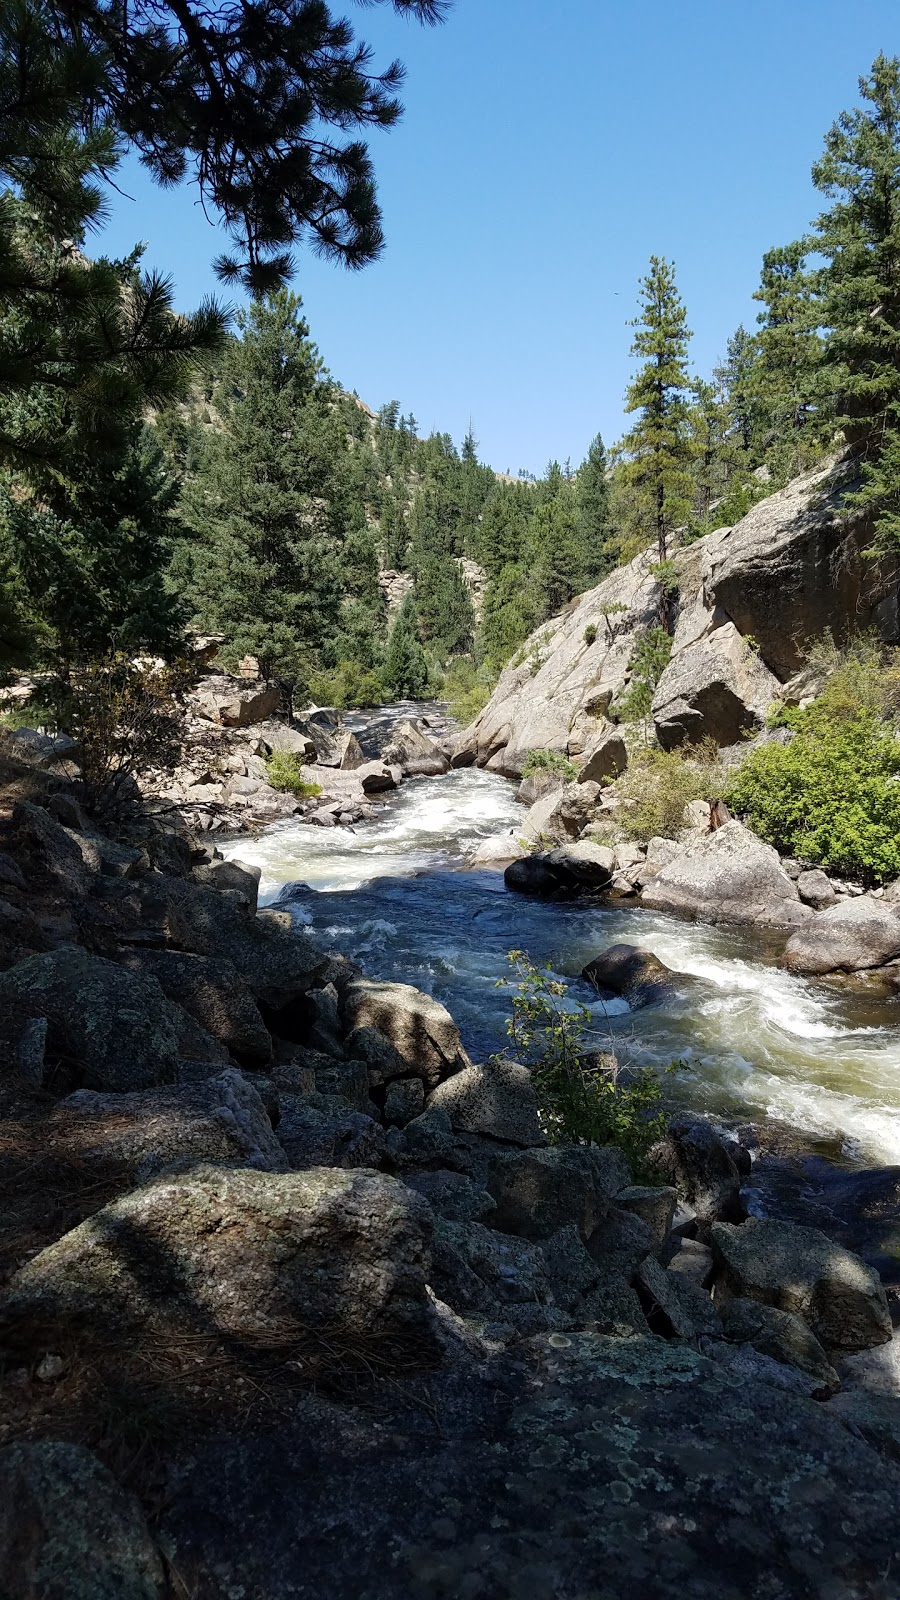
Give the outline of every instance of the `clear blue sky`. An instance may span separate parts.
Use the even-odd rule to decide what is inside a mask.
[[[752,322],[761,253],[802,233],[819,206],[808,175],[828,126],[856,97],[857,80],[880,49],[900,54],[900,8],[895,0],[562,0],[458,0],[447,24],[431,31],[403,23],[387,6],[372,10],[337,0],[385,60],[397,54],[408,64],[404,119],[392,132],[372,137],[388,244],[382,260],[354,275],[303,254],[295,277],[314,336],[334,377],[374,406],[396,397],[425,430],[448,430],[459,440],[472,417],[482,457],[499,470],[542,470],[549,458],[579,460],[598,429],[609,443],[620,433],[636,285],[652,252],[674,259],[693,334],[695,369],[708,373],[738,322]],[[173,274],[184,309],[215,287],[210,265],[223,240],[205,221],[191,190],[159,192],[129,163],[120,180],[135,202],[114,196],[102,247],[122,254],[141,238],[148,242],[147,261]]]

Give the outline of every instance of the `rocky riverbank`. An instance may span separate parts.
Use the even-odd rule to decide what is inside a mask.
[[[741,1141],[706,1120],[677,1118],[641,1175],[614,1149],[547,1145],[529,1072],[514,1063],[472,1063],[447,1010],[410,985],[374,982],[274,911],[256,911],[257,872],[221,858],[176,815],[136,818],[128,835],[112,840],[82,815],[66,778],[5,758],[2,854],[2,1284],[0,1288],[0,1589],[14,1597],[286,1600],[304,1592],[420,1600],[631,1591],[659,1600],[724,1593],[806,1600],[835,1592],[881,1600],[898,1551],[894,1510],[900,1490],[900,1387],[889,1303],[876,1272],[824,1230],[746,1215],[750,1156]]]

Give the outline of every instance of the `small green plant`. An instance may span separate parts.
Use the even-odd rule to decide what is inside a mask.
[[[700,745],[680,751],[667,752],[657,749],[646,749],[635,752],[625,773],[615,782],[614,791],[623,803],[616,813],[616,820],[630,837],[646,844],[652,837],[676,837],[684,825],[686,807],[690,801],[700,799],[710,801],[722,797],[728,783],[713,741],[707,741]]]
[[[619,698],[614,708],[619,721],[642,723],[645,746],[649,743],[649,722],[655,690],[671,657],[672,639],[667,630],[659,625],[648,629],[636,643],[630,663],[631,679],[629,687]]]
[[[441,690],[442,695],[449,703],[450,713],[464,728],[477,717],[489,700],[497,678],[486,665],[476,666],[471,657],[461,656],[452,659],[447,668]]]
[[[528,752],[523,765],[522,776],[526,778],[545,773],[560,777],[567,782],[576,781],[578,774],[578,769],[562,752],[545,749],[536,749]]]
[[[658,1075],[649,1067],[623,1072],[613,1051],[597,1052],[588,1049],[587,1036],[594,1024],[590,1008],[571,999],[566,984],[556,977],[549,966],[537,967],[523,950],[509,953],[511,975],[498,981],[498,987],[512,987],[512,1013],[506,1028],[517,1060],[530,1068],[545,1132],[550,1143],[615,1144],[622,1150],[637,1173],[645,1175],[648,1150],[664,1134],[666,1121],[662,1106],[662,1086]]]
[[[294,752],[274,750],[265,761],[268,783],[275,789],[293,794],[298,798],[314,798],[322,793],[321,786],[304,778],[304,764],[302,756]]]
[[[583,637],[585,645],[589,647],[595,643],[598,631],[595,624],[590,624],[585,628]]]

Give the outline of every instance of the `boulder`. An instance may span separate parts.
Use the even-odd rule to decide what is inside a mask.
[[[532,1244],[521,1239],[502,1234],[475,1222],[462,1227],[444,1224],[440,1230],[456,1249],[469,1269],[489,1287],[492,1300],[510,1304],[542,1303],[551,1299],[550,1286],[541,1252]]]
[[[399,769],[376,760],[365,763],[354,771],[354,778],[358,780],[362,787],[363,793],[367,795],[386,791],[397,787],[399,779]]]
[[[482,841],[467,862],[469,869],[497,869],[504,868],[512,862],[523,858],[528,852],[514,833],[496,835]]]
[[[664,1185],[654,1186],[627,1185],[615,1195],[616,1206],[638,1217],[650,1230],[653,1236],[655,1249],[659,1251],[667,1242],[672,1224],[677,1200],[676,1189]]]
[[[366,764],[366,758],[358,740],[353,732],[347,732],[339,739],[339,768],[344,771],[355,771]]]
[[[70,1140],[79,1161],[104,1172],[121,1174],[133,1183],[142,1183],[169,1165],[209,1162],[243,1165],[270,1172],[286,1171],[287,1162],[259,1093],[237,1069],[228,1069],[203,1082],[116,1095],[80,1090],[59,1104],[52,1116],[53,1138]]]
[[[258,866],[248,864],[236,858],[212,861],[194,868],[192,876],[196,882],[220,890],[233,890],[242,895],[249,910],[256,914],[261,870]]]
[[[405,776],[438,776],[450,770],[450,761],[441,748],[410,719],[404,719],[394,725],[389,743],[383,751],[383,759],[387,762],[400,767]]]
[[[349,1168],[380,1167],[384,1151],[384,1131],[372,1117],[324,1094],[317,1093],[311,1096],[281,1094],[277,1136],[291,1170],[304,1171],[321,1167]]]
[[[352,1038],[347,1041],[348,1053],[357,1054],[355,1029],[372,1029],[387,1040],[404,1064],[400,1075],[415,1075],[422,1078],[428,1088],[434,1088],[444,1077],[469,1066],[469,1059],[462,1047],[458,1029],[446,1008],[432,997],[406,984],[359,980],[345,988],[342,1000],[343,1021]]]
[[[388,1085],[385,1096],[384,1113],[385,1122],[401,1127],[405,1126],[424,1111],[424,1091],[422,1079],[416,1078],[396,1078]]]
[[[688,1278],[666,1271],[652,1255],[645,1258],[637,1268],[634,1284],[643,1309],[653,1329],[664,1336],[695,1341],[703,1337],[722,1337],[722,1324],[709,1295]]]
[[[600,1280],[600,1269],[585,1247],[581,1231],[572,1224],[560,1228],[540,1242],[540,1253],[556,1304],[565,1311],[576,1315],[585,1298],[596,1289]]]
[[[804,927],[792,935],[785,950],[784,963],[788,970],[806,975],[817,975],[837,971],[852,971],[877,967],[900,956],[900,910],[882,901],[864,895],[837,904],[820,912]]]
[[[278,1174],[200,1166],[186,1173],[166,1174],[107,1206],[31,1260],[12,1279],[0,1312],[3,1344],[13,1348],[66,1345],[76,1327],[102,1339],[113,1326],[118,1338],[177,1337],[182,1330],[228,1339],[231,1349],[278,1342],[289,1350],[324,1335],[332,1350],[343,1345],[389,1352],[411,1340],[423,1356],[433,1347],[425,1282],[433,1218],[426,1202],[399,1182],[374,1171],[323,1169]]]
[[[674,650],[654,692],[652,712],[657,737],[664,750],[709,736],[721,747],[737,744],[749,730],[761,729],[772,704],[779,699],[781,684],[756,652],[751,649],[732,622],[725,622],[707,635],[687,642],[683,648]]]
[[[696,1228],[702,1239],[707,1239],[712,1223],[719,1221],[739,1222],[746,1215],[746,1209],[741,1194],[741,1175],[730,1149],[714,1125],[701,1118],[681,1115],[672,1119],[665,1135],[650,1151],[649,1162],[665,1181],[676,1189],[678,1196],[688,1202],[694,1213]]]
[[[28,958],[0,976],[0,1009],[6,1014],[8,1026],[23,1025],[29,1019],[40,1017],[48,1019],[47,1054],[62,1059],[84,1087],[115,1092],[135,1091],[175,1081],[181,1057],[209,1063],[228,1063],[225,1048],[203,1031],[188,1014],[166,997],[156,979],[124,968],[73,945],[63,945],[53,951]]]
[[[715,1258],[712,1250],[709,1246],[694,1238],[676,1236],[669,1247],[663,1252],[668,1272],[683,1276],[700,1288],[707,1289],[712,1285],[715,1268]]]
[[[600,732],[587,743],[582,755],[582,763],[578,778],[578,782],[595,782],[601,784],[611,782],[625,771],[628,763],[627,747],[620,733],[610,724],[606,724]]]
[[[833,1394],[840,1388],[840,1379],[822,1346],[804,1321],[797,1315],[751,1299],[734,1298],[720,1304],[724,1335],[733,1343],[750,1345],[764,1355],[805,1372],[815,1379],[823,1397]]]
[[[560,773],[547,770],[537,770],[522,779],[516,792],[516,800],[530,808],[539,800],[550,794],[558,793],[565,786],[565,779]]]
[[[489,1168],[488,1188],[497,1206],[489,1220],[492,1227],[529,1238],[544,1238],[572,1224],[584,1239],[590,1236],[606,1214],[612,1196],[630,1176],[621,1158],[612,1160],[592,1147],[557,1146],[543,1149],[533,1149],[497,1156]]]
[[[278,687],[263,680],[228,679],[223,675],[206,679],[191,698],[203,715],[229,728],[245,728],[272,718],[279,707],[280,693]]]
[[[653,1232],[640,1217],[613,1204],[586,1243],[592,1257],[599,1267],[604,1281],[623,1281],[630,1284],[642,1262],[653,1253],[655,1242]]]
[[[511,863],[504,873],[504,882],[509,890],[544,898],[569,897],[584,893],[596,893],[608,888],[612,882],[615,863],[614,852],[589,840],[581,840],[560,846],[553,850],[527,855]]]
[[[522,824],[522,831],[525,837],[537,840],[547,839],[562,842],[578,839],[593,818],[600,792],[600,784],[585,780],[568,783],[543,795],[530,808]]]
[[[218,1040],[243,1064],[252,1068],[264,1067],[272,1057],[272,1041],[257,1004],[234,965],[225,959],[208,957],[178,951],[149,949],[127,955],[123,963],[129,969],[156,980],[165,995],[184,1009],[214,1038]]]
[[[818,911],[827,909],[836,904],[837,898],[834,888],[827,876],[820,868],[801,872],[796,877],[798,893],[803,903]]]
[[[267,721],[254,728],[257,751],[266,754],[279,751],[300,756],[303,761],[316,761],[318,752],[318,746],[306,725],[276,721]]]
[[[643,905],[691,919],[714,923],[748,923],[776,927],[797,927],[812,915],[800,901],[795,884],[783,870],[777,852],[734,819],[718,829],[689,843],[653,877],[643,892]]]
[[[549,866],[545,854],[529,854],[512,861],[504,872],[504,884],[510,891],[540,898],[554,898],[567,892],[563,887],[560,876]]]
[[[52,1439],[12,1444],[0,1451],[0,1590],[5,1600],[163,1600],[170,1593],[160,1557],[137,1499],[121,1488],[107,1468],[82,1446]]]
[[[539,1119],[537,1099],[529,1071],[518,1063],[502,1060],[496,1060],[483,1066],[469,1066],[439,1085],[429,1098],[428,1110],[445,1110],[456,1133],[486,1134],[499,1140],[524,1146],[537,1146],[546,1143]]]
[[[610,947],[592,960],[582,969],[581,977],[599,990],[605,990],[625,997],[633,1007],[662,1004],[671,999],[674,993],[670,970],[652,953],[626,943],[620,943]]]
[[[857,1257],[815,1229],[769,1219],[751,1218],[738,1228],[722,1221],[711,1226],[711,1241],[722,1266],[715,1288],[717,1302],[742,1297],[800,1316],[820,1342],[830,1350],[855,1351],[891,1340],[891,1321],[884,1289],[877,1274]]]

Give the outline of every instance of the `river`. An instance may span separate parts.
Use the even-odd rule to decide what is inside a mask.
[[[622,904],[542,902],[507,893],[500,872],[465,870],[465,860],[479,840],[514,827],[524,814],[510,782],[470,768],[439,778],[407,780],[376,818],[353,829],[324,829],[287,820],[253,840],[236,840],[227,852],[262,868],[261,903],[283,906],[327,944],[361,963],[368,976],[409,982],[439,997],[454,1015],[470,1054],[477,1060],[505,1045],[510,993],[495,985],[508,971],[508,951],[520,948],[570,982],[572,997],[590,1004],[600,1043],[613,1042],[621,1059],[637,1064],[680,1064],[666,1084],[673,1102],[739,1122],[775,1121],[797,1129],[808,1148],[827,1147],[850,1163],[900,1163],[900,1001],[884,1002],[790,976],[746,931],[708,928]],[[621,939],[656,953],[676,974],[676,998],[661,1006],[631,1010],[622,999],[605,1004],[577,977],[586,960]]]

